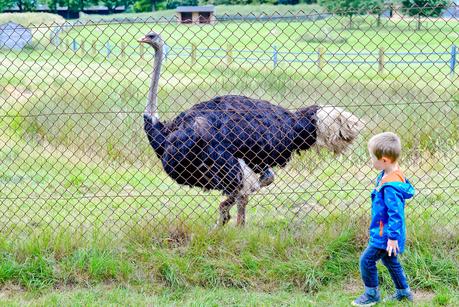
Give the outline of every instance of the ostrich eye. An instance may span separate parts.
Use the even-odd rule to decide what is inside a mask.
[[[156,38],[156,34],[150,34],[147,36],[151,39],[152,39]]]

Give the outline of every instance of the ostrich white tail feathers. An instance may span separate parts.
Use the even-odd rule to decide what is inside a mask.
[[[356,116],[338,107],[328,106],[323,106],[316,112],[317,122],[317,139],[316,144],[327,148],[336,154],[342,153],[346,151],[357,137],[359,133],[364,127],[364,122]]]
[[[259,181],[259,176],[257,176],[251,168],[247,165],[243,159],[238,159],[242,172],[242,177],[243,175],[242,182],[243,184],[241,189],[239,193],[242,195],[247,196],[254,192],[258,191],[261,187],[261,185]]]

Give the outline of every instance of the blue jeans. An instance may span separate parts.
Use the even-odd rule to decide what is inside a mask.
[[[360,258],[360,268],[361,276],[365,286],[369,288],[374,288],[378,287],[378,274],[376,264],[377,261],[381,259],[383,264],[386,266],[395,285],[395,288],[400,290],[402,289],[406,289],[409,287],[407,283],[406,276],[401,265],[396,256],[389,256],[387,251],[383,249],[376,248],[369,245],[366,249],[362,254]]]

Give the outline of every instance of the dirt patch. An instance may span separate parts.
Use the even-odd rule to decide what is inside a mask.
[[[362,293],[363,286],[362,282],[359,280],[353,279],[349,279],[344,285],[343,289],[346,293],[353,294],[359,294],[361,291]]]
[[[19,293],[20,292],[24,292],[24,290],[18,285],[11,284],[7,284],[1,287],[0,288],[0,300],[5,299],[7,299]]]
[[[430,291],[419,290],[413,292],[415,302],[432,302],[433,298],[435,297],[435,293]]]
[[[18,100],[21,99],[25,99],[23,98],[29,99],[33,94],[34,93],[26,88],[20,87],[15,87],[11,85],[7,85],[5,88],[5,91],[12,97]]]
[[[0,95],[0,101],[4,101],[6,104],[2,103],[0,105],[2,109],[8,109],[14,106],[15,103],[25,104],[34,94],[32,91],[24,87],[10,85],[6,85],[8,86],[4,87],[2,95]]]

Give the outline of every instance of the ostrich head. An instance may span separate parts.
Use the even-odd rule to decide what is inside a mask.
[[[300,150],[306,149],[313,145],[326,148],[336,154],[340,154],[346,151],[354,141],[364,126],[364,122],[356,116],[338,107],[328,106],[319,106],[315,105],[300,110],[296,112],[297,118],[297,124],[300,140],[298,144]]]
[[[143,43],[145,43],[153,47],[156,51],[161,50],[164,44],[164,43],[161,37],[158,33],[152,32],[150,32],[143,37],[138,40],[138,42]]]

